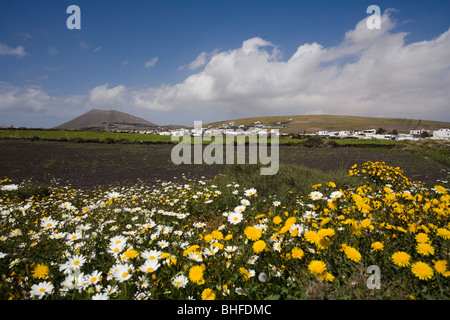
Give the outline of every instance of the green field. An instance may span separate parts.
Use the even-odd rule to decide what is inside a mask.
[[[129,133],[108,132],[96,131],[80,131],[58,130],[21,129],[4,129],[0,131],[0,138],[7,139],[45,140],[52,141],[94,142],[100,142],[115,143],[119,142],[126,143],[138,143],[142,142],[153,143],[177,143],[171,141],[171,136],[167,136],[151,134]],[[394,145],[396,141],[367,139],[333,139],[339,146],[360,144],[369,145]],[[280,145],[298,145],[303,143],[308,139],[298,139],[287,137],[280,137],[279,140]],[[209,144],[211,141],[203,140],[203,144]],[[270,142],[270,138],[267,140]]]
[[[25,139],[63,141],[86,142],[139,142],[164,143],[170,143],[172,137],[149,134],[126,133],[91,131],[80,131],[58,130],[50,130],[28,129],[24,130],[18,129],[5,129],[0,131],[0,138],[17,139]]]

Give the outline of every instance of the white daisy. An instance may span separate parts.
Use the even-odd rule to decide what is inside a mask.
[[[160,266],[160,265],[157,259],[151,260],[147,259],[143,265],[139,268],[140,270],[141,271],[145,273],[151,273],[157,270]]]
[[[238,212],[231,212],[228,216],[228,222],[232,224],[237,224],[241,222],[243,218],[243,217],[242,213]]]
[[[336,199],[340,198],[343,194],[341,191],[335,191],[331,193],[330,196],[331,199]]]
[[[188,278],[186,276],[182,275],[179,275],[172,279],[172,285],[176,287],[177,288],[184,288],[188,283]]]
[[[91,297],[91,300],[109,300],[109,295],[106,293],[97,293]]]
[[[310,194],[311,199],[315,201],[316,200],[320,200],[323,196],[324,195],[320,192],[316,191],[312,192]]]
[[[244,194],[246,195],[244,196],[251,196],[256,195],[257,191],[255,188],[251,188],[246,190],[245,190]]]
[[[14,184],[8,184],[10,185],[6,185],[2,186],[1,190],[4,191],[13,191],[18,189],[18,185]]]
[[[154,250],[147,250],[143,252],[142,251],[141,255],[144,259],[151,260],[158,260],[163,252],[162,251]]]
[[[32,286],[30,291],[31,297],[37,297],[40,299],[46,295],[50,294],[53,292],[54,286],[49,282],[40,282],[39,284],[35,284]]]

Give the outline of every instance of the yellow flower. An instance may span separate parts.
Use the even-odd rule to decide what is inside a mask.
[[[295,217],[291,217],[287,219],[285,223],[285,226],[291,226],[296,222],[296,218]]]
[[[212,231],[211,235],[212,235],[214,239],[218,240],[222,240],[223,239],[223,235],[222,232],[215,230],[216,231]]]
[[[427,234],[422,232],[420,233],[418,233],[415,237],[416,241],[419,243],[426,243],[430,241],[430,240]]]
[[[372,250],[375,251],[381,251],[385,248],[384,247],[383,243],[377,241],[377,242],[372,243],[371,246]]]
[[[256,241],[253,245],[253,250],[255,253],[259,253],[263,251],[266,247],[266,243],[262,240],[260,240]]]
[[[203,278],[203,273],[204,271],[202,266],[194,266],[190,268],[189,273],[189,279],[193,282],[199,284],[200,284],[204,281]]]
[[[421,280],[427,280],[432,278],[434,274],[433,270],[427,263],[418,261],[420,262],[413,263],[411,267],[411,270],[415,276],[419,278]]]
[[[337,185],[333,182],[327,182],[328,187],[333,188],[337,187],[335,186]]]
[[[447,272],[447,261],[445,260],[434,261],[434,267],[437,273],[439,273],[443,275]]]
[[[275,216],[272,221],[273,221],[273,223],[277,225],[281,223],[282,222],[282,218],[278,216]]]
[[[214,291],[211,289],[208,288],[204,289],[201,295],[202,300],[215,300],[216,296]]]
[[[221,251],[223,249],[224,245],[220,243],[216,242],[211,245],[214,247],[218,247]]]
[[[423,243],[418,243],[418,245],[416,247],[416,251],[420,254],[426,256],[435,254],[434,253],[434,249],[429,243],[425,243],[421,242]]]
[[[409,261],[411,257],[408,253],[401,251],[397,251],[399,252],[395,252],[391,257],[392,261],[398,266],[403,267],[409,266]]]
[[[433,187],[435,188],[435,190],[442,194],[446,194],[447,192],[447,191],[443,186],[437,185]]]
[[[283,226],[279,232],[279,234],[283,234],[287,232],[291,229],[292,225],[287,225]]]
[[[208,243],[213,240],[213,238],[212,234],[207,234],[209,235],[205,235],[204,240]]]
[[[258,240],[261,236],[262,235],[262,231],[259,229],[253,226],[248,226],[244,231],[244,233],[248,239],[253,240]]]
[[[190,253],[196,251],[196,249],[197,249],[201,246],[197,245],[194,245],[188,248],[188,249],[183,251],[183,256],[187,256]]]
[[[345,246],[344,250],[343,248],[345,255],[346,253],[347,258],[355,262],[359,262],[361,259],[361,255],[358,250],[350,246]]]
[[[323,261],[317,260],[312,260],[308,266],[308,269],[312,274],[319,275],[325,272],[326,270],[326,265]]]
[[[124,252],[124,257],[129,259],[133,259],[137,257],[138,256],[138,252],[136,250],[130,249],[132,250],[128,250]]]
[[[325,272],[325,273],[318,275],[317,274],[318,279],[327,281],[331,282],[333,281],[335,277],[330,273],[329,272]]]
[[[240,273],[243,274],[244,277],[243,277],[246,282],[252,275],[248,270],[242,267],[240,267],[239,270]]]
[[[302,258],[304,255],[304,251],[301,249],[297,247],[295,247],[291,250],[292,256],[292,257],[298,259],[302,259]]]
[[[450,239],[450,231],[446,229],[442,228],[438,228],[436,234],[441,237],[447,240]]]
[[[314,231],[310,230],[308,230],[304,235],[307,241],[311,243],[319,243],[319,242],[321,238],[319,234]]]
[[[335,235],[335,230],[331,228],[326,228],[324,229],[320,229],[317,233],[319,236],[324,237],[331,237]]]
[[[33,272],[33,278],[40,279],[45,279],[47,278],[49,274],[49,267],[43,264],[39,264],[33,269],[32,274]]]
[[[367,228],[371,225],[371,221],[369,219],[365,219],[363,220],[362,220],[360,224],[361,224],[362,227]]]

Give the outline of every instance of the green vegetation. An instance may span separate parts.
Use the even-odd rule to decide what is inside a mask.
[[[150,134],[130,133],[109,132],[95,131],[83,131],[24,129],[2,129],[0,132],[0,138],[7,139],[22,139],[36,141],[40,140],[49,141],[71,142],[84,143],[174,143],[178,142],[171,142],[171,136]],[[281,136],[279,139],[279,145],[292,145],[319,146],[322,144],[334,146],[361,145],[394,145],[396,141],[369,139],[322,139],[314,136],[309,138],[294,138]],[[208,144],[215,141],[212,138],[212,141],[202,140],[203,144]],[[194,138],[190,139],[193,143]],[[270,137],[268,140],[270,144]]]
[[[82,143],[152,143],[171,143],[171,136],[166,136],[149,134],[129,133],[108,132],[94,131],[77,131],[59,130],[19,129],[4,129],[0,131],[0,138],[36,140],[59,141],[64,142],[68,141]]]

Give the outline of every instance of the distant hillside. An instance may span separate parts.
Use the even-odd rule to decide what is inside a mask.
[[[100,110],[94,109],[70,121],[60,125],[53,129],[80,130],[103,130],[107,131],[126,130],[147,130],[156,129],[161,127],[153,123],[126,113],[113,110]]]
[[[222,121],[208,124],[214,127],[233,122],[237,125],[254,126],[254,123],[259,121],[263,126],[275,128],[279,129],[282,133],[313,133],[322,130],[330,131],[349,130],[355,131],[367,129],[375,129],[382,128],[386,130],[391,131],[395,129],[399,132],[408,132],[413,129],[436,130],[443,128],[450,128],[450,122],[444,122],[424,120],[397,118],[383,118],[335,115],[295,115],[291,116],[281,116],[259,117],[246,118],[233,120]]]

